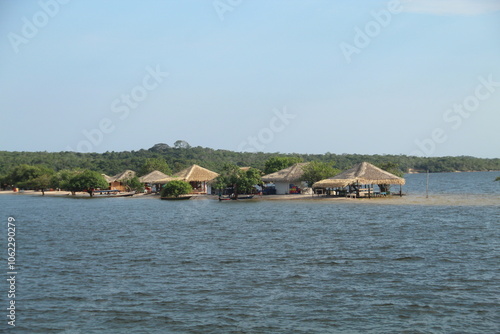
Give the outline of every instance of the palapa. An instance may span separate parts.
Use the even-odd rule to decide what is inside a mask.
[[[179,179],[188,182],[204,182],[211,181],[218,177],[219,174],[195,164],[173,175],[174,179]]]
[[[105,174],[100,174],[105,178],[106,182],[111,183],[114,181],[114,178]]]
[[[312,188],[341,188],[345,187],[351,183],[344,180],[336,180],[332,178],[328,178],[328,179],[321,180],[315,183],[314,183]]]
[[[169,176],[159,171],[155,170],[145,175],[139,178],[139,179],[141,183],[158,184],[164,184],[174,179],[176,178],[174,178]]]
[[[112,179],[115,183],[117,181],[119,182],[131,179],[136,176],[136,173],[134,171],[130,170],[125,170],[125,171],[116,175],[112,177]]]
[[[265,182],[293,182],[302,181],[302,179],[304,172],[303,168],[310,163],[306,162],[304,163],[297,163],[289,167],[273,173],[263,176],[262,179]]]
[[[367,162],[362,162],[347,170],[331,178],[319,181],[313,184],[313,188],[329,188],[344,187],[351,184],[394,184],[405,185],[405,179],[397,176],[381,169]]]

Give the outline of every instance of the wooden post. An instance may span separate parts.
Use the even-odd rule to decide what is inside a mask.
[[[427,175],[426,190],[426,198],[430,197],[428,195],[429,176],[429,170],[427,170]]]

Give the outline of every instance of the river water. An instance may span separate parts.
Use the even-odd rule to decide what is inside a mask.
[[[425,175],[408,175],[405,190],[409,195],[399,199],[379,200],[228,201],[198,200],[174,202],[145,198],[75,199],[19,195],[0,195],[0,205],[3,235],[1,240],[5,277],[7,272],[6,245],[8,216],[16,218],[16,332],[23,333],[500,333],[500,182],[493,182],[498,173],[485,173],[447,173],[430,175],[430,199],[425,199]],[[3,279],[0,290],[3,313],[0,331],[7,329],[7,282]]]

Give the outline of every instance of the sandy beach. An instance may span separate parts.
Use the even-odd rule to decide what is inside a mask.
[[[90,197],[89,193],[85,192],[76,192],[74,196],[68,191],[46,191],[43,195],[41,191],[27,190],[23,190],[16,192],[9,190],[6,191],[0,191],[0,195],[4,194],[13,195],[21,195],[36,196],[59,197],[83,198]],[[94,194],[94,197],[112,197],[110,196],[104,195]],[[134,197],[143,196],[147,194],[135,194]]]
[[[330,202],[340,202],[356,204],[377,205],[392,205],[447,206],[479,206],[498,205],[500,202],[500,196],[496,195],[485,196],[474,194],[442,194],[432,195],[428,198],[424,195],[393,196],[377,198],[361,198],[357,199],[342,197],[326,197],[314,195],[306,195],[295,194],[291,195],[269,195],[261,196],[257,195],[252,199],[239,201],[243,202],[270,201],[307,201]],[[45,197],[90,198],[89,194],[85,192],[78,192],[74,195],[67,191],[45,191]],[[0,191],[0,195],[4,194],[11,195],[42,196],[42,192],[30,190],[15,192],[9,190],[7,191]],[[159,195],[139,193],[126,199],[159,199]],[[218,200],[218,195],[194,195],[190,200]],[[103,195],[94,195],[94,198],[110,198],[109,196]]]

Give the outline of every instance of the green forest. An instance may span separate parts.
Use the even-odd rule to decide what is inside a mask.
[[[401,155],[381,155],[337,154],[332,153],[318,154],[246,153],[200,147],[192,147],[184,142],[181,146],[178,142],[173,147],[166,144],[157,144],[150,148],[132,151],[96,153],[56,152],[18,152],[0,151],[0,177],[7,174],[15,167],[23,164],[47,167],[55,171],[79,169],[86,169],[109,175],[114,175],[128,169],[140,172],[148,160],[155,159],[160,159],[166,162],[171,172],[175,173],[193,164],[197,164],[216,172],[221,172],[226,164],[232,164],[242,167],[252,167],[265,171],[266,161],[274,157],[285,157],[305,162],[315,161],[327,164],[339,170],[345,170],[360,162],[366,161],[378,166],[389,163],[398,167],[402,172],[417,171],[443,172],[464,171],[483,171],[500,170],[500,159],[486,159],[467,156],[451,157],[436,157],[430,158]]]

